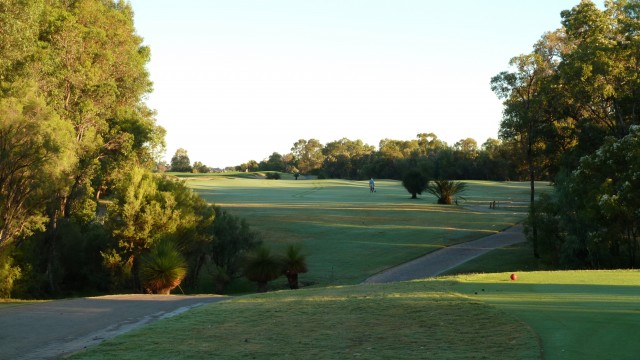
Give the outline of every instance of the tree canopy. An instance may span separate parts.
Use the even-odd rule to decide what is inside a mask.
[[[640,0],[607,0],[603,11],[591,1],[583,0],[571,9],[562,12],[561,28],[542,35],[530,54],[515,56],[510,62],[513,72],[504,71],[492,79],[492,88],[504,102],[504,115],[500,131],[502,140],[520,142],[526,154],[532,188],[532,204],[534,204],[533,181],[545,173],[555,180],[555,191],[551,198],[545,198],[542,208],[532,207],[528,224],[536,255],[539,249],[550,261],[567,266],[615,267],[640,265],[634,253],[638,247],[637,224],[624,220],[639,209],[632,196],[623,189],[633,183],[626,172],[634,168],[633,164],[625,163],[626,155],[615,149],[624,149],[631,154],[639,118],[637,107],[640,101],[640,84],[637,61],[640,50]],[[537,228],[542,229],[541,250],[537,245]],[[622,261],[623,252],[628,261]]]

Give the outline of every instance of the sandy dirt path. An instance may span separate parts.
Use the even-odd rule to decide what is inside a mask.
[[[412,280],[436,276],[452,268],[497,248],[509,246],[526,240],[523,230],[523,226],[519,224],[503,231],[477,240],[455,245],[441,249],[409,262],[389,269],[368,278],[364,283],[373,284]]]
[[[23,305],[0,307],[0,359],[54,359],[83,349],[156,320],[166,318],[205,304],[230,299],[224,296],[136,295],[114,295],[106,296],[53,301]]]

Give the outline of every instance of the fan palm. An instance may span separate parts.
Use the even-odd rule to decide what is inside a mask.
[[[451,180],[434,180],[433,183],[428,186],[426,190],[430,193],[434,195],[438,198],[438,204],[452,204],[452,199],[457,195],[463,193],[466,189],[466,184],[462,182],[459,182]]]
[[[300,247],[295,245],[289,245],[286,250],[285,254],[282,258],[282,271],[285,276],[287,276],[288,282],[291,289],[299,289],[298,274],[301,273],[306,273],[308,270],[306,260],[306,256],[302,252]]]
[[[259,292],[266,292],[267,290],[268,282],[274,280],[280,276],[281,272],[281,265],[279,259],[271,254],[270,249],[264,246],[260,246],[247,256],[247,261],[246,261],[244,274],[246,278],[257,283]]]
[[[180,285],[187,273],[187,263],[185,259],[172,242],[168,241],[160,241],[150,252],[142,256],[140,267],[140,278],[144,287],[158,294],[169,294],[171,290]]]

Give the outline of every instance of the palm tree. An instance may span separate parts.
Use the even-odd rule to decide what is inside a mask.
[[[246,278],[257,283],[259,293],[267,291],[268,282],[274,280],[280,276],[281,272],[281,265],[279,260],[275,256],[271,255],[270,249],[264,246],[260,246],[247,256],[247,261],[246,261],[244,274]]]
[[[154,293],[161,294],[169,294],[171,290],[180,285],[187,273],[187,263],[185,259],[172,242],[165,240],[159,242],[150,252],[142,256],[140,268],[140,276],[143,286]]]
[[[306,273],[308,270],[306,260],[306,256],[302,252],[300,247],[295,245],[289,245],[286,250],[285,254],[282,258],[282,270],[283,274],[287,277],[290,289],[299,289],[298,274],[301,273]]]
[[[438,198],[438,204],[452,204],[452,198],[466,190],[466,184],[462,182],[458,182],[451,180],[434,180],[432,185],[430,183],[426,190],[430,193],[434,195]]]

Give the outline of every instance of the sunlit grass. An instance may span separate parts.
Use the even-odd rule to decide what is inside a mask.
[[[190,180],[190,184],[209,200],[247,219],[275,247],[288,242],[301,242],[309,254],[310,271],[301,280],[315,282],[317,287],[247,296],[197,309],[114,339],[76,357],[90,359],[188,358],[261,359],[340,359],[344,358],[389,359],[435,358],[440,359],[636,359],[640,346],[636,338],[640,328],[640,271],[521,272],[540,265],[529,260],[530,249],[526,243],[495,251],[455,270],[498,273],[463,275],[391,284],[318,287],[328,284],[355,284],[370,274],[442,247],[493,233],[523,219],[528,205],[528,183],[471,182],[462,206],[443,207],[427,196],[413,202],[397,182],[378,180],[378,194],[369,194],[366,182],[328,181],[281,181],[217,178],[212,180]],[[509,280],[509,273],[518,271],[518,281]],[[488,203],[495,200],[499,208],[488,210]]]
[[[336,359],[351,358],[374,359],[416,359],[421,358],[450,359],[485,358],[539,359],[540,351],[536,335],[522,322],[491,307],[448,291],[440,283],[408,283],[384,285],[348,286],[278,292],[260,295],[245,296],[237,299],[193,310],[178,317],[153,324],[139,331],[119,337],[77,357],[89,359],[180,358],[265,359]]]
[[[640,343],[635,339],[640,328],[640,271],[604,271],[536,272],[518,273],[518,280],[510,281],[509,273],[483,274],[456,277],[459,282],[452,288],[472,299],[477,299],[517,316],[529,324],[541,336],[547,358],[566,359],[636,359],[640,351]]]
[[[377,180],[376,193],[369,193],[368,181],[325,180],[272,180],[223,176],[188,179],[187,184],[207,200],[247,220],[251,227],[261,233],[266,241],[277,251],[290,243],[301,244],[308,255],[309,272],[301,276],[301,283],[309,285],[355,284],[380,271],[410,260],[443,247],[493,234],[523,220],[528,203],[529,189],[526,183],[470,182],[464,201],[460,201],[458,206],[437,205],[433,195],[425,195],[416,200],[410,199],[410,195],[397,180]],[[498,203],[498,209],[489,209],[488,203],[494,201]]]
[[[548,270],[549,266],[543,263],[540,259],[536,259],[533,255],[533,250],[530,242],[522,242],[511,246],[495,249],[487,253],[462,264],[443,273],[440,275],[451,275],[473,273],[493,273],[509,271],[531,271]]]
[[[464,275],[390,284],[343,286],[277,292],[239,297],[233,300],[201,307],[173,318],[167,319],[109,341],[73,358],[84,359],[192,358],[257,359],[334,359],[351,358],[376,359],[576,359],[636,359],[640,346],[636,338],[640,325],[640,271],[570,271],[566,272],[523,272],[515,282],[509,279],[509,273]]]

